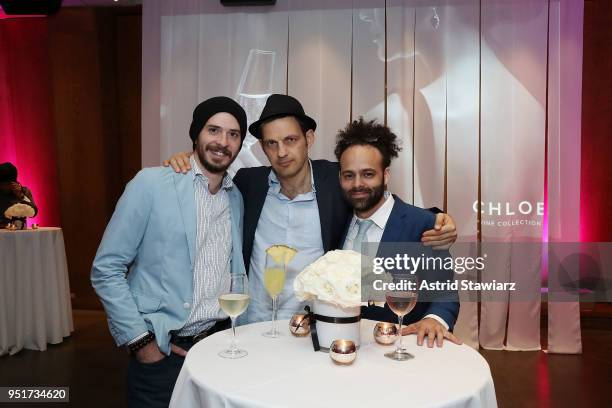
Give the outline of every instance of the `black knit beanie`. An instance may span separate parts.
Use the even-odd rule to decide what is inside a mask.
[[[247,130],[247,118],[246,113],[240,105],[229,97],[221,96],[217,96],[206,100],[202,102],[194,109],[192,122],[190,128],[189,133],[191,140],[195,142],[204,126],[209,119],[216,114],[222,112],[228,113],[235,117],[239,124],[241,133],[242,141],[245,138]]]

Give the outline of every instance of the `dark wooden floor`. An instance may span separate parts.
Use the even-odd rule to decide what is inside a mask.
[[[549,355],[543,352],[518,352],[480,351],[490,365],[494,380],[499,406],[503,408],[514,407],[589,407],[609,406],[608,387],[612,386],[612,319],[603,317],[591,317],[583,320],[583,355]],[[0,357],[0,386],[23,386],[27,385],[70,386],[71,407],[125,407],[125,384],[127,364],[127,354],[121,349],[116,348],[109,334],[103,312],[75,311],[75,333],[59,345],[51,345],[45,353],[25,350],[16,355]],[[35,407],[35,404],[18,404],[22,407]]]

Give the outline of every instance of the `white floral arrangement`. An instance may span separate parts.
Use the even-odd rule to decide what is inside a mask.
[[[15,218],[19,218],[34,217],[35,213],[34,209],[30,206],[26,204],[21,203],[17,203],[8,208],[4,213],[4,216],[8,219]]]
[[[293,286],[296,297],[302,301],[318,299],[344,308],[361,306],[361,254],[351,250],[335,250],[329,252],[308,266],[295,277]]]

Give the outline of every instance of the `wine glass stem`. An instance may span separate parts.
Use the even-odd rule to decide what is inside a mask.
[[[403,316],[399,316],[398,314],[399,332],[399,338],[398,347],[397,351],[400,352],[403,350],[402,333],[402,330]]]
[[[272,299],[273,306],[272,321],[272,333],[274,333],[275,334],[277,330],[276,325],[277,305],[277,296],[274,296]]]
[[[234,351],[237,349],[236,338],[235,322],[235,318],[231,318],[232,332],[232,339],[230,345],[230,351]]]

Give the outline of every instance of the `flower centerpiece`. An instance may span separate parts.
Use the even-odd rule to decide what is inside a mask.
[[[337,250],[329,252],[305,268],[294,280],[294,291],[297,298],[303,301],[313,300],[313,313],[311,318],[316,320],[316,331],[310,331],[313,335],[313,342],[317,341],[321,349],[328,351],[332,342],[339,339],[352,340],[358,347],[360,343],[359,332],[360,309],[361,303],[361,254],[351,250]],[[313,324],[312,320],[310,324],[312,330]]]
[[[35,214],[35,210],[29,205],[21,203],[17,203],[8,208],[4,213],[4,215],[6,218],[11,220],[11,222],[15,227],[15,229],[25,229],[27,225],[26,220],[27,217],[33,217]]]

